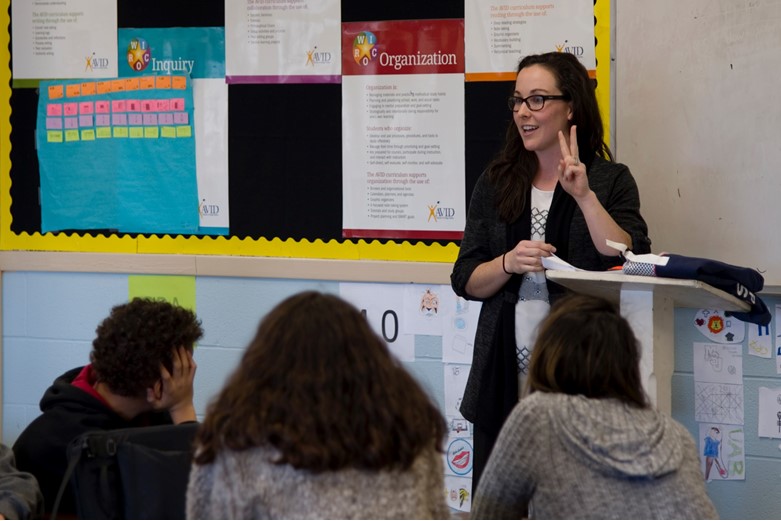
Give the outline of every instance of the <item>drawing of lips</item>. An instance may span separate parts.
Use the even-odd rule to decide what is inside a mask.
[[[470,459],[470,450],[464,450],[456,454],[455,454],[451,461],[454,466],[459,469],[465,469],[469,465]]]

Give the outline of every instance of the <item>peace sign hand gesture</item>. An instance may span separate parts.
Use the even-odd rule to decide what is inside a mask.
[[[569,144],[563,132],[559,131],[558,135],[562,156],[558,167],[559,181],[565,191],[577,200],[589,194],[590,190],[585,165],[579,161],[576,128],[574,124],[570,129]]]

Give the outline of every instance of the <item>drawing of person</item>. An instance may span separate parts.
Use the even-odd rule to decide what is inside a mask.
[[[427,313],[432,312],[435,314],[438,313],[439,299],[436,294],[432,293],[430,289],[427,289],[421,299],[421,310]]]
[[[713,464],[716,464],[718,472],[722,478],[726,478],[727,472],[720,460],[721,442],[722,437],[719,429],[715,426],[710,429],[709,433],[705,438],[705,445],[703,453],[706,463],[705,476],[706,482],[711,482],[710,474]]]

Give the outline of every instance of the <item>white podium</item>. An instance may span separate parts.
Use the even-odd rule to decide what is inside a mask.
[[[749,305],[736,297],[702,282],[694,280],[626,275],[620,272],[546,270],[546,278],[579,293],[601,296],[618,304],[622,315],[628,320],[641,345],[641,375],[646,392],[657,408],[666,413],[671,414],[671,379],[674,362],[674,307],[718,309],[728,311],[749,311]]]

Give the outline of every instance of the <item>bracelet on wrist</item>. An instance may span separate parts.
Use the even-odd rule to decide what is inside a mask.
[[[506,267],[505,266],[505,257],[507,252],[505,252],[502,257],[502,267],[504,272],[509,275],[512,275],[512,272],[507,271]]]

